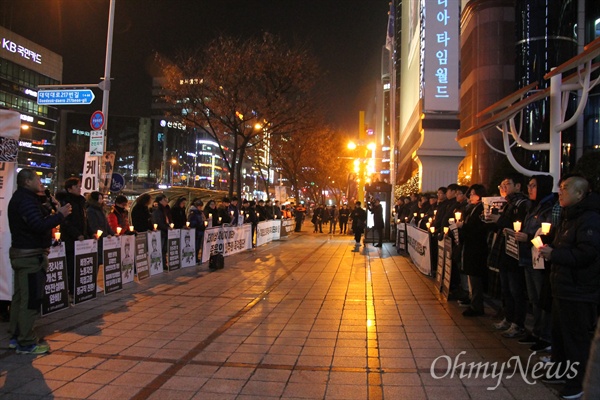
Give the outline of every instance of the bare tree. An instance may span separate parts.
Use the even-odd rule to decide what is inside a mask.
[[[285,135],[294,135],[301,120],[315,111],[311,95],[319,75],[318,67],[314,57],[303,47],[289,47],[278,37],[265,33],[262,38],[243,40],[220,36],[205,48],[182,53],[172,62],[157,55],[167,81],[165,86],[166,92],[165,100],[174,106],[174,112],[184,123],[207,133],[219,146],[221,155],[230,174],[229,193],[241,193],[242,181],[242,162],[251,148],[260,144],[264,139],[266,126],[270,138]]]

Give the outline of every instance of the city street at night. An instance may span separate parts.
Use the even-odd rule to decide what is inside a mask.
[[[123,290],[39,319],[38,329],[52,349],[50,354],[35,357],[18,355],[8,347],[7,323],[0,323],[0,398],[13,399],[85,398],[92,399],[418,399],[554,399],[555,391],[538,380],[522,376],[513,356],[519,356],[524,369],[539,360],[515,339],[504,339],[493,327],[495,309],[486,306],[486,316],[472,319],[463,318],[459,304],[442,299],[431,278],[421,274],[406,256],[398,255],[392,244],[355,248],[352,235],[311,234],[308,222],[300,234],[225,258],[225,269],[210,273],[206,264],[156,276],[142,282],[127,284]],[[489,370],[487,379],[463,366],[463,378],[459,377],[462,363],[479,362]],[[497,362],[497,371],[505,365],[503,376],[490,373]],[[454,375],[449,369],[450,360],[456,368]]]

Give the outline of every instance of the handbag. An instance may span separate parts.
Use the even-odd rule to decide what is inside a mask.
[[[215,253],[210,255],[209,262],[209,269],[213,270],[222,269],[224,268],[224,257],[222,253]]]

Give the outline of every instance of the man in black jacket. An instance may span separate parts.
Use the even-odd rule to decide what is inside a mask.
[[[566,399],[579,398],[583,392],[582,385],[589,353],[591,340],[591,333],[597,320],[598,306],[600,299],[600,196],[594,193],[589,193],[589,182],[582,177],[575,176],[565,179],[561,184],[559,190],[559,201],[563,211],[559,225],[551,245],[540,248],[540,252],[545,259],[551,262],[550,280],[553,298],[552,311],[552,357],[558,370],[557,377],[567,380],[560,396]],[[570,375],[560,376],[560,371],[564,369],[568,361],[578,372],[575,376]]]
[[[18,354],[42,354],[49,351],[49,346],[38,343],[38,339],[32,330],[41,304],[40,292],[45,282],[45,270],[48,265],[48,256],[52,238],[52,229],[64,220],[71,212],[71,205],[67,204],[57,209],[53,215],[44,207],[38,198],[37,193],[44,190],[39,177],[33,170],[25,168],[20,171],[17,176],[17,188],[8,205],[8,217],[12,240],[9,252],[12,267],[14,271],[14,290],[11,306],[9,330],[12,336],[9,347],[16,348]]]
[[[513,223],[517,221],[523,222],[531,204],[530,200],[521,190],[524,185],[524,175],[516,174],[509,174],[502,180],[501,184],[507,203],[500,216],[496,215],[489,216],[495,221],[496,232],[498,236],[494,244],[498,260],[503,305],[506,318],[493,326],[499,330],[503,330],[502,336],[508,338],[516,338],[525,335],[525,321],[527,308],[526,285],[524,271],[519,265],[519,260],[506,253],[506,229],[513,230]]]
[[[61,237],[61,241],[65,243],[65,247],[67,262],[67,271],[69,294],[74,294],[75,274],[75,258],[74,253],[75,241],[87,239],[88,225],[85,199],[81,194],[81,184],[78,178],[73,177],[67,179],[64,184],[66,192],[57,194],[57,198],[61,205],[70,204],[72,207],[72,213],[60,224]]]

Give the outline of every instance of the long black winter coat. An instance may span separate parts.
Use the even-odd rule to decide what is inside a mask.
[[[488,253],[487,238],[488,228],[485,222],[482,221],[480,217],[483,212],[483,202],[476,205],[469,205],[466,209],[463,215],[464,222],[462,227],[459,232],[460,241],[462,244],[462,252],[463,256],[462,263],[462,273],[474,276],[484,276],[487,270],[487,261]]]
[[[553,297],[566,300],[597,303],[600,301],[600,196],[592,193],[578,203],[563,209],[561,221],[551,246],[553,250],[551,254],[551,270],[550,279]]]

